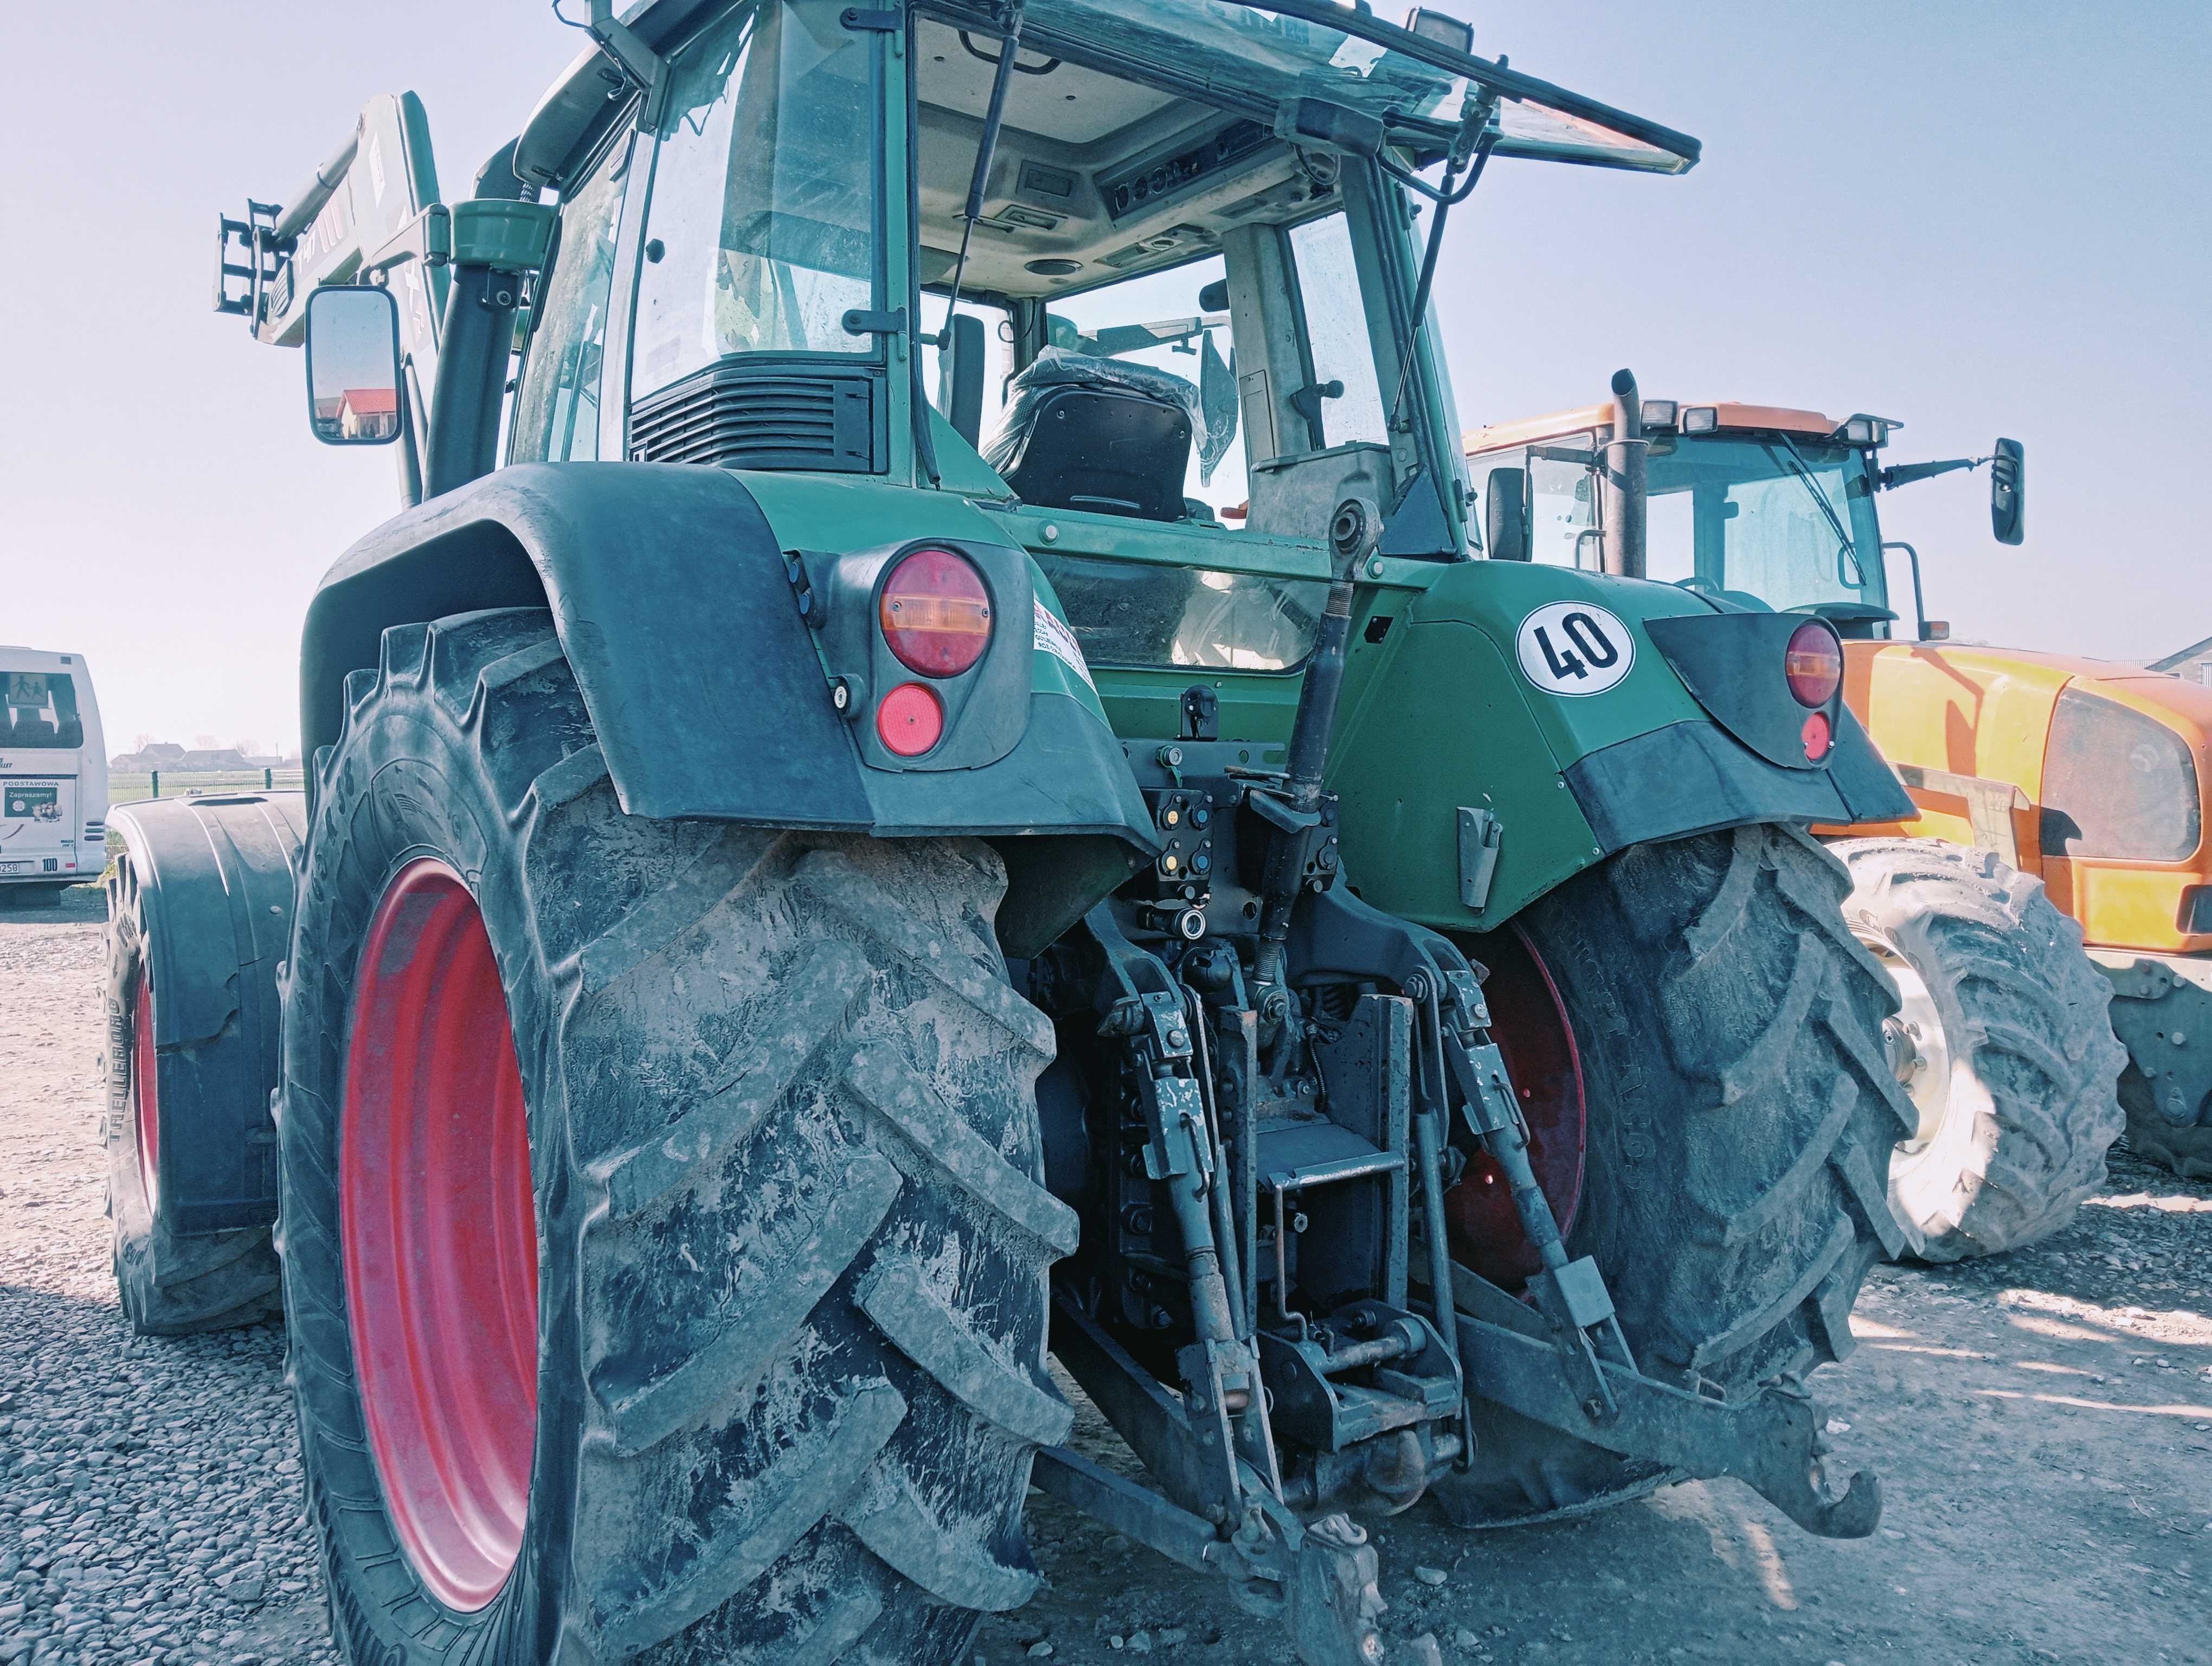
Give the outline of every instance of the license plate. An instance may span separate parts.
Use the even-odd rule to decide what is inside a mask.
[[[33,863],[27,860],[15,860],[13,861],[0,861],[0,874],[12,874],[32,871]]]

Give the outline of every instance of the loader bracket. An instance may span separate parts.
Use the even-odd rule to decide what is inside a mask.
[[[246,317],[257,328],[264,314],[263,297],[276,287],[291,252],[290,242],[278,243],[273,236],[281,205],[249,200],[245,220],[219,216],[218,270],[213,309],[219,313]]]

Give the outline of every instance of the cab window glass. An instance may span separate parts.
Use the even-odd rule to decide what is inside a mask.
[[[1161,669],[1190,667],[1273,671],[1293,669],[1310,654],[1328,597],[1326,581],[1047,554],[1037,556],[1088,661],[1097,666]]]
[[[1596,526],[1596,481],[1590,469],[1585,465],[1530,456],[1528,462],[1529,479],[1531,560],[1547,564],[1595,569],[1600,563],[1596,538],[1584,536]],[[1547,442],[1552,448],[1589,450],[1595,436],[1587,433],[1565,435]]]
[[[975,317],[983,325],[984,369],[980,436],[990,436],[1000,428],[1008,398],[1009,385],[1015,370],[1010,315],[1003,307],[963,300],[957,304],[960,315]],[[951,416],[951,391],[945,374],[950,361],[936,344],[935,337],[944,320],[942,298],[927,295],[922,305],[932,331],[921,345],[923,387],[932,404],[948,418]]]
[[[618,143],[562,205],[554,267],[542,283],[528,361],[514,418],[514,456],[519,460],[592,460],[597,458],[604,354],[619,216],[631,149],[627,140]]]
[[[1051,299],[1046,318],[1046,347],[1092,362],[1088,374],[1109,385],[1120,366],[1139,367],[1146,390],[1175,398],[1193,416],[1182,496],[1197,520],[1233,519],[1249,496],[1245,449],[1239,427],[1229,313],[1205,312],[1200,293],[1225,276],[1222,258],[1214,256],[1170,270]],[[985,452],[1003,459],[1010,453],[1008,425],[1026,420],[1018,402],[1002,410],[995,423],[987,414]],[[992,395],[987,385],[987,413]]]
[[[1347,222],[1340,211],[1297,227],[1288,235],[1296,270],[1316,386],[1341,382],[1342,392],[1320,401],[1325,447],[1358,441],[1387,444],[1388,435],[1379,385]]]
[[[1679,583],[1696,577],[1695,517],[1692,499],[1685,492],[1647,496],[1646,504],[1646,576],[1656,581]]]
[[[877,117],[871,72],[878,32],[847,28],[840,0],[772,0],[732,11],[680,56],[660,131],[635,330],[633,393],[642,398],[728,355],[757,352],[872,354],[878,338],[844,329],[846,313],[873,309],[878,235],[873,176]]]

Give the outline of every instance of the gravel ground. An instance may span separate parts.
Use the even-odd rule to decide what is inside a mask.
[[[1446,1661],[1575,1666],[1626,1662],[2212,1662],[2212,1191],[2116,1155],[2111,1182],[2067,1229],[2033,1249],[1962,1268],[1880,1269],[1854,1318],[1862,1345],[1848,1363],[1816,1378],[1838,1459],[1878,1470],[1888,1504],[1877,1536],[1851,1544],[1813,1540],[1732,1483],[1690,1484],[1581,1521],[1470,1537],[1452,1531],[1428,1505],[1370,1526],[1380,1539],[1392,1636],[1435,1635]],[[334,1663],[302,1505],[280,1331],[272,1327],[179,1342],[131,1340],[120,1320],[109,1269],[98,1127],[100,898],[80,888],[59,912],[0,913],[0,1665],[199,1661]],[[980,1661],[1280,1663],[1280,1633],[1240,1617],[1214,1587],[1040,1497],[1030,1528],[1048,1585],[1026,1608],[988,1620],[976,1646]],[[1102,1422],[1085,1407],[1077,1444],[1127,1467]]]

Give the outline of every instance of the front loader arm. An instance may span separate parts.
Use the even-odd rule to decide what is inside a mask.
[[[402,423],[398,453],[404,502],[410,505],[488,471],[522,274],[537,270],[545,258],[554,213],[514,172],[512,143],[494,156],[477,178],[476,196],[452,204],[441,203],[422,103],[412,93],[378,95],[363,106],[353,133],[287,205],[248,201],[246,219],[221,218],[216,310],[245,317],[258,342],[295,348],[306,341],[307,299],[324,284],[371,284],[387,289],[397,304],[401,342]],[[441,361],[458,356],[452,374],[441,381]],[[452,302],[458,293],[476,303],[456,311]]]

